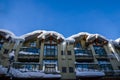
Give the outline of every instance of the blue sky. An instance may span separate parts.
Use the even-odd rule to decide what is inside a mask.
[[[81,32],[98,33],[108,38],[109,39],[116,39],[120,37],[120,1],[118,0],[0,0],[0,29],[6,29],[11,31],[18,36],[20,36],[26,33],[36,30],[49,30],[56,31],[62,34],[66,37],[68,37],[74,34]]]

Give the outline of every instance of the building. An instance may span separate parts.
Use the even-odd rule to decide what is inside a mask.
[[[53,78],[60,79],[84,79],[88,78],[101,79],[108,77],[119,77],[120,75],[120,39],[114,40],[116,41],[111,41],[107,39],[103,36],[98,34],[91,34],[86,32],[82,32],[66,38],[61,34],[57,32],[53,31],[48,31],[40,30],[34,31],[30,33],[24,35],[18,38],[6,38],[6,35],[2,35],[2,33],[7,33],[7,31],[1,30],[0,35],[0,40],[4,39],[4,44],[8,45],[10,40],[11,42],[11,47],[7,46],[5,46],[3,48],[3,43],[0,44],[1,49],[0,56],[1,63],[0,64],[5,66],[6,68],[8,63],[7,59],[5,63],[1,61],[5,61],[4,60],[1,56],[3,56],[6,48],[7,49],[10,50],[9,51],[13,49],[15,50],[15,60],[13,64],[13,67],[20,70],[21,71],[38,71],[40,70],[44,72],[46,74],[56,74],[52,76],[52,77]],[[7,42],[6,39],[9,39]],[[8,57],[8,53],[6,54]],[[4,50],[2,49],[5,48]],[[46,78],[51,78],[49,77]]]

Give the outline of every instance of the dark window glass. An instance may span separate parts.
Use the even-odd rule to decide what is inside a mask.
[[[68,55],[71,55],[71,51],[67,51]]]
[[[0,50],[1,50],[3,43],[0,43]]]
[[[64,51],[61,51],[61,55],[64,55]]]
[[[57,55],[57,45],[53,45],[48,44],[44,45],[44,55],[47,56],[53,56]]]
[[[4,50],[4,54],[8,54],[8,51],[10,50],[6,49]]]
[[[106,55],[106,52],[104,48],[102,47],[104,46],[97,46],[95,45],[93,46],[96,53],[97,54],[102,55]]]
[[[69,72],[71,73],[75,72],[74,71],[73,67],[69,67]]]
[[[67,72],[66,67],[62,67],[62,72],[65,73]]]
[[[100,66],[101,69],[105,71],[108,71],[113,70],[111,65],[109,61],[107,60],[98,60],[98,62]]]

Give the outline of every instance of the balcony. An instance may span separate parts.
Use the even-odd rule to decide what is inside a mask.
[[[77,49],[79,50],[75,50],[75,56],[76,60],[93,60],[93,56],[91,50],[81,50]]]
[[[105,76],[104,72],[100,70],[100,69],[98,65],[99,64],[91,63],[76,63],[76,76],[79,77],[100,77]]]
[[[106,55],[108,54],[95,54],[95,57],[99,59],[105,59],[110,58]]]
[[[18,57],[18,61],[23,62],[39,62],[39,55],[29,55],[19,54]]]
[[[24,47],[20,49],[18,56],[18,61],[23,62],[38,62],[39,60],[39,56],[40,50],[41,49],[33,48]]]
[[[57,55],[45,55],[44,54],[43,59],[58,59]]]
[[[59,72],[58,69],[57,62],[44,62],[43,69],[44,72],[48,74],[60,74],[60,70]]]
[[[22,72],[26,72],[30,71],[28,72],[33,71],[31,72],[39,71],[40,65],[40,63],[36,63],[30,62],[31,63],[21,62],[14,62],[13,64],[13,68],[20,70]]]

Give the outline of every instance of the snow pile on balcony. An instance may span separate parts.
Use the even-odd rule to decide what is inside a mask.
[[[39,33],[46,32],[45,30],[37,30],[23,35],[19,37],[24,38],[25,38],[32,35]]]
[[[1,64],[0,67],[0,74],[6,74],[7,70],[7,68],[4,68]]]
[[[13,77],[22,78],[60,78],[62,76],[59,74],[46,74],[42,71],[36,72],[20,72],[19,70],[12,68],[11,67],[10,73],[11,73]]]
[[[79,56],[88,56],[88,54],[81,53],[77,53],[74,55]]]
[[[40,54],[38,53],[34,53],[30,52],[20,51],[19,54],[23,54],[27,55],[27,54],[31,55]]]
[[[59,39],[61,39],[59,38],[65,39],[63,35],[57,32],[53,31],[47,31],[42,34],[37,37],[40,38],[45,39],[46,36],[49,35],[51,36],[56,35],[58,40]]]
[[[76,71],[76,76],[79,77],[98,77],[105,76],[105,73],[104,72],[92,69],[88,69],[90,70],[86,69],[82,68],[84,69],[81,68],[77,68]]]

